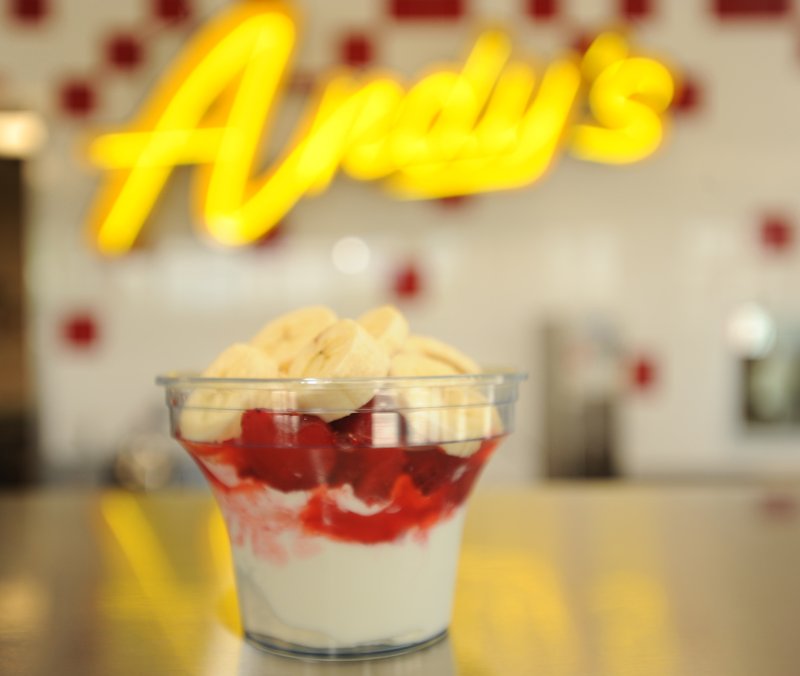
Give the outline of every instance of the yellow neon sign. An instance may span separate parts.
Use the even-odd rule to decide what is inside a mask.
[[[210,237],[227,246],[247,245],[265,235],[304,195],[322,192],[339,170],[360,181],[382,180],[391,193],[408,198],[432,198],[521,187],[537,181],[552,164],[561,147],[583,160],[607,163],[633,163],[653,153],[662,141],[666,122],[664,114],[673,97],[674,82],[667,68],[654,59],[631,55],[626,40],[613,32],[598,36],[580,62],[573,54],[553,61],[540,73],[527,63],[511,60],[511,43],[505,34],[491,30],[480,35],[461,68],[435,71],[408,87],[385,75],[369,77],[343,69],[332,74],[317,93],[315,102],[292,140],[269,168],[254,176],[271,115],[280,103],[280,90],[296,42],[296,21],[282,2],[248,0],[226,10],[195,37],[160,82],[152,96],[126,130],[99,135],[89,146],[89,161],[107,172],[90,214],[91,236],[101,252],[113,256],[130,250],[176,165],[196,165],[193,203],[197,219]],[[576,119],[581,97],[586,96],[591,119]]]

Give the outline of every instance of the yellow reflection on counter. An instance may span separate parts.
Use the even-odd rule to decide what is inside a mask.
[[[465,547],[461,557],[451,640],[463,674],[510,674],[545,673],[549,676],[578,676],[581,672],[581,645],[567,604],[566,593],[559,571],[549,562],[531,552],[513,549],[481,549]]]
[[[135,596],[126,593],[126,582],[129,575],[112,551],[107,551],[105,559],[108,567],[107,584],[115,590],[108,595],[114,606],[111,610],[115,615],[124,617],[133,622],[143,619],[155,620],[159,628],[158,634],[168,643],[172,654],[184,668],[188,669],[194,664],[192,642],[189,636],[181,635],[180,630],[172,620],[173,614],[187,611],[188,599],[181,593],[180,582],[175,575],[149,522],[143,513],[136,497],[122,492],[104,495],[100,505],[101,513],[141,591],[148,601],[147,606],[127,601],[135,601]]]
[[[638,676],[645,665],[647,676],[665,676],[676,673],[674,669],[674,646],[671,640],[668,603],[661,585],[655,580],[644,575],[630,572],[618,572],[599,580],[592,591],[591,606],[601,621],[597,624],[599,657],[604,668],[602,673],[624,676],[628,674]],[[638,665],[634,670],[631,665]]]
[[[669,557],[653,528],[658,516],[644,506],[635,512],[609,503],[606,509],[593,515],[586,525],[589,540],[593,542],[594,559],[590,562],[593,570],[584,587],[585,603],[589,613],[594,659],[602,668],[600,673],[618,676],[671,676],[685,672],[680,668],[673,611],[665,590],[664,566]],[[599,543],[613,543],[613,548],[600,548]]]
[[[220,518],[215,509],[203,512],[194,547],[179,554],[186,559],[179,563],[169,557],[167,552],[176,552],[163,539],[175,534],[163,529],[170,524],[162,512],[158,523],[151,519],[143,506],[145,499],[134,494],[115,492],[102,495],[99,513],[114,539],[106,539],[104,583],[109,588],[104,595],[109,607],[105,610],[119,621],[112,625],[123,631],[146,632],[142,636],[153,634],[147,650],[167,649],[175,662],[181,664],[187,673],[195,673],[204,656],[197,651],[198,642],[192,625],[181,618],[205,615],[217,605],[226,627],[239,635],[238,610],[234,597],[232,603],[228,593],[234,594],[230,565],[226,560],[228,546],[226,539],[220,539],[219,526]],[[209,584],[209,552],[212,571],[211,580],[217,582]]]
[[[220,592],[216,607],[216,614],[221,623],[230,631],[238,636],[243,635],[235,583],[235,578],[231,562],[229,541],[224,520],[215,502],[209,516],[208,527],[209,551],[215,579],[219,580]]]

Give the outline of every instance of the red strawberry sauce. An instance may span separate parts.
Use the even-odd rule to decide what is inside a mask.
[[[431,526],[450,515],[468,496],[486,461],[499,443],[499,438],[484,440],[477,452],[467,457],[449,455],[439,446],[405,448],[400,438],[396,447],[372,447],[373,412],[360,411],[328,424],[312,415],[276,413],[264,410],[250,410],[243,415],[241,437],[217,443],[200,443],[179,439],[201,468],[221,502],[230,503],[237,498],[246,498],[263,485],[281,492],[310,491],[308,501],[297,512],[298,527],[303,532],[349,542],[368,544],[394,541],[409,531],[423,533]],[[370,509],[366,514],[350,511],[337,500],[349,485],[354,495]],[[263,524],[269,531],[274,525]]]

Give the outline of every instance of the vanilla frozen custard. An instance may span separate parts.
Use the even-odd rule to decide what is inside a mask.
[[[501,374],[482,374],[477,364],[460,350],[433,338],[411,334],[405,317],[393,306],[382,306],[354,320],[340,318],[327,307],[307,307],[272,320],[249,341],[230,345],[207,367],[200,378],[166,380],[175,435],[204,471],[225,518],[232,546],[243,623],[249,639],[269,649],[314,656],[376,654],[422,645],[444,634],[449,623],[465,502],[485,463],[509,428],[517,384]]]

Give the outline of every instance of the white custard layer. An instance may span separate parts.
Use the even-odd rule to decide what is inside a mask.
[[[276,561],[256,555],[248,541],[232,546],[242,615],[247,632],[309,647],[328,648],[354,647],[365,644],[401,645],[425,640],[445,630],[450,622],[455,577],[465,510],[463,506],[446,519],[420,534],[413,534],[393,543],[369,544],[347,543],[320,537],[313,538],[306,554],[292,555],[287,561]]]

